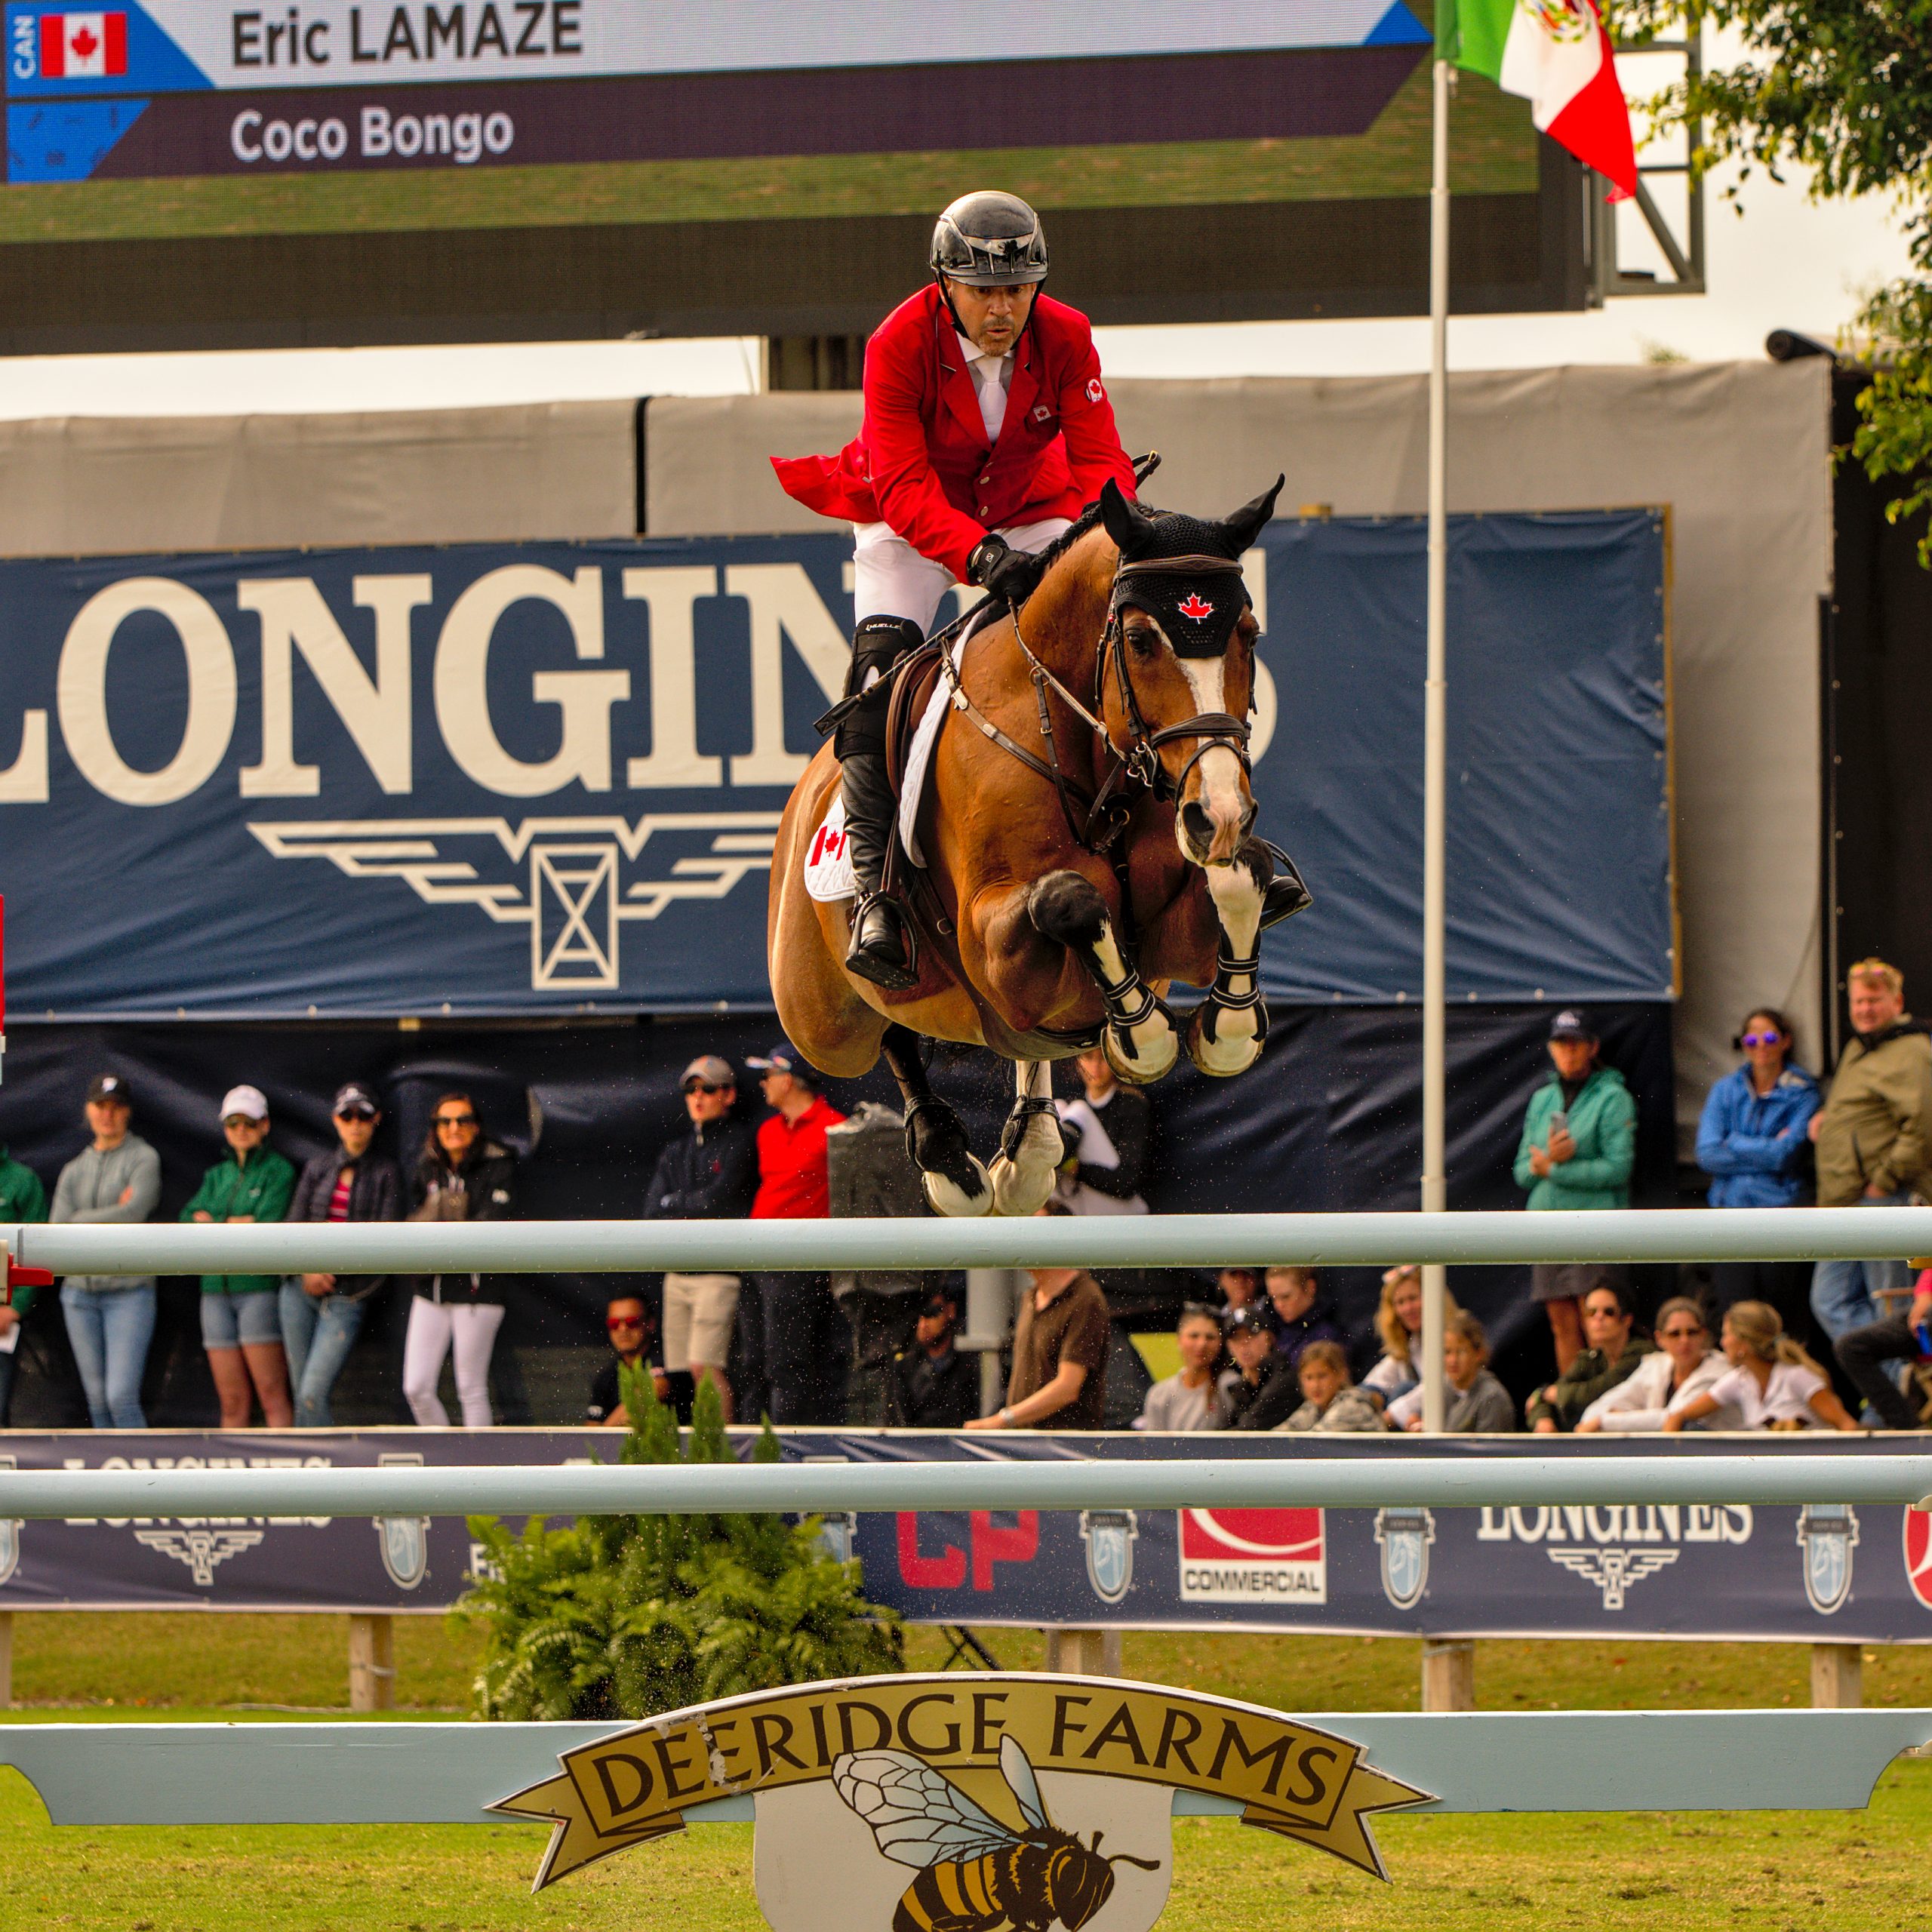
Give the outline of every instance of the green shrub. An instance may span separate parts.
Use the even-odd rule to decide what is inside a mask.
[[[792,1684],[903,1669],[903,1635],[892,1613],[863,1600],[857,1563],[833,1561],[819,1540],[817,1518],[793,1524],[776,1515],[587,1516],[561,1528],[533,1518],[519,1537],[494,1517],[472,1518],[469,1531],[485,1552],[485,1568],[454,1611],[482,1625],[488,1647],[474,1689],[476,1712],[485,1718],[525,1721],[635,1718],[721,1698]],[[623,1394],[631,1423],[618,1459],[624,1465],[733,1461],[715,1388],[701,1383],[684,1447],[672,1414],[656,1399],[648,1373],[626,1371]],[[757,1463],[778,1460],[779,1445],[768,1426],[753,1454]]]

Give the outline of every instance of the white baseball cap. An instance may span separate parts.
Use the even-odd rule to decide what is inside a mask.
[[[238,1115],[260,1123],[269,1118],[268,1100],[259,1088],[245,1084],[229,1091],[222,1102],[218,1118],[223,1121]]]

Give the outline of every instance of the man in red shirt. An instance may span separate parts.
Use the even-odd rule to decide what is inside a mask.
[[[900,657],[923,641],[946,592],[957,580],[1020,604],[1044,571],[1038,557],[1112,478],[1132,498],[1133,467],[1121,444],[1086,317],[1038,291],[1048,271],[1048,248],[1037,214],[1016,195],[986,191],[960,197],[938,218],[930,257],[934,281],[896,309],[869,340],[865,361],[863,420],[859,436],[836,457],[772,460],[787,494],[824,514],[851,520],[855,531],[854,659],[834,745],[841,763],[848,844],[859,888],[847,968],[889,989],[915,984],[901,909],[881,890],[894,807],[884,758],[887,676]]]
[[[768,1412],[774,1424],[836,1424],[842,1399],[850,1330],[830,1294],[828,1275],[789,1273],[759,1275],[756,1296]],[[829,1212],[826,1132],[846,1119],[818,1091],[817,1072],[788,1042],[780,1041],[765,1057],[747,1057],[746,1065],[760,1072],[762,1095],[774,1112],[759,1127],[757,1137],[759,1181],[751,1218],[825,1218]]]

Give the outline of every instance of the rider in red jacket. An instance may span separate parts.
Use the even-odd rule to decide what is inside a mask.
[[[841,764],[848,843],[860,890],[847,968],[889,989],[915,984],[903,911],[881,889],[894,806],[884,758],[886,680],[893,665],[924,639],[946,591],[961,580],[1018,604],[1035,588],[1042,569],[1036,555],[1057,538],[1110,476],[1132,497],[1133,468],[1121,446],[1086,317],[1038,291],[1048,271],[1046,242],[1036,214],[1017,196],[988,191],[961,197],[938,218],[930,258],[935,281],[896,309],[870,338],[865,360],[863,420],[859,436],[837,457],[773,460],[783,486],[795,500],[855,525],[854,663],[834,746]]]

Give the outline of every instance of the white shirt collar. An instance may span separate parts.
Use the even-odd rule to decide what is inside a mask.
[[[963,331],[955,331],[962,352],[968,365],[984,361],[992,364],[995,371],[1004,377],[1004,370],[999,367],[1010,359],[1011,350],[999,356],[994,356],[975,345]]]

